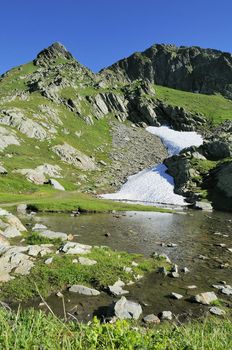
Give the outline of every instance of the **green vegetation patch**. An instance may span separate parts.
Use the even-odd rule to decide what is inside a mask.
[[[74,210],[78,210],[81,212],[109,212],[114,210],[117,211],[145,211],[164,212],[168,212],[172,213],[173,211],[168,209],[158,208],[159,207],[141,205],[124,203],[122,202],[115,202],[110,200],[100,199],[90,195],[78,192],[67,192],[55,191],[48,187],[47,191],[41,191],[36,193],[28,194],[16,194],[0,193],[0,206],[3,207],[13,207],[19,204],[24,203],[28,204],[35,210],[46,212],[70,212]]]
[[[204,175],[208,173],[211,169],[215,168],[218,162],[217,161],[205,160],[193,158],[191,161],[191,165],[201,174]]]
[[[62,242],[62,240],[58,238],[56,239],[51,239],[47,237],[42,236],[40,233],[36,232],[33,232],[29,234],[31,235],[27,235],[25,239],[25,243],[29,245],[33,245],[48,244],[54,244],[60,246]]]
[[[41,311],[29,310],[16,313],[0,309],[0,348],[8,350],[12,349],[16,350],[23,349],[27,350],[32,349],[37,350],[41,349],[48,350],[100,350],[104,349],[111,350],[135,350],[133,349],[143,350],[228,350],[232,348],[232,322],[227,319],[219,320],[215,318],[210,318],[203,321],[190,323],[180,326],[170,325],[161,327],[157,326],[149,328],[144,328],[132,322],[124,321],[118,321],[114,324],[101,324],[95,318],[92,323],[88,325],[76,322],[64,323],[51,314],[47,315]]]
[[[156,97],[157,98],[165,102],[174,106],[179,106],[184,107],[187,111],[195,113],[199,113],[205,116],[214,124],[218,124],[228,119],[232,119],[232,101],[225,98],[219,94],[215,95],[208,95],[183,91],[170,88],[162,86],[155,85]]]
[[[116,282],[119,278],[126,282],[133,280],[133,276],[142,275],[147,272],[154,270],[159,266],[164,266],[168,264],[162,259],[145,258],[140,255],[114,251],[106,247],[104,248],[93,248],[92,251],[84,256],[97,261],[97,264],[89,266],[82,265],[78,263],[73,263],[73,259],[78,257],[78,255],[50,254],[38,261],[32,269],[29,275],[22,276],[18,276],[14,279],[1,285],[0,298],[6,300],[15,301],[24,301],[35,298],[38,294],[38,289],[42,296],[46,297],[53,292],[62,290],[73,284],[83,284],[87,286],[92,286],[100,290]],[[53,257],[52,263],[48,265],[43,262],[49,257]],[[125,267],[132,267],[133,274],[125,271]],[[132,261],[138,262],[138,266],[132,266]]]

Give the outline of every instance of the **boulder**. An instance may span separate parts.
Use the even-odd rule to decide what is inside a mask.
[[[100,295],[100,292],[95,289],[90,288],[82,285],[72,285],[69,289],[70,292],[81,294],[89,296],[95,296]]]
[[[15,145],[19,146],[20,145],[20,141],[16,134],[13,130],[9,130],[1,126],[0,127],[0,151],[2,151],[10,145]]]
[[[204,305],[209,305],[213,302],[218,300],[218,299],[215,293],[213,292],[203,292],[205,293],[201,293],[197,295],[192,299],[198,303],[200,303]]]
[[[129,293],[128,291],[123,289],[122,287],[126,286],[125,285],[125,283],[123,281],[119,280],[118,281],[114,283],[115,284],[109,286],[108,288],[111,294],[116,295],[114,296],[119,296],[124,295]]]
[[[53,262],[53,258],[52,257],[47,259],[46,259],[44,263],[47,265],[51,264]]]
[[[48,183],[49,181],[49,183],[54,189],[62,191],[65,191],[65,189],[57,180],[53,179],[49,179]]]
[[[57,145],[52,148],[52,149],[63,161],[73,165],[74,166],[81,169],[86,170],[92,170],[96,169],[96,167],[94,161],[89,157],[83,153],[66,143],[62,144],[64,145]]]
[[[135,320],[139,319],[139,318],[142,313],[142,309],[141,305],[135,302],[127,300],[123,295],[120,300],[116,302],[115,307],[114,305],[115,316],[120,319],[135,319]]]
[[[27,180],[38,185],[42,185],[47,182],[46,178],[46,174],[47,176],[51,176],[56,178],[60,178],[61,176],[60,174],[61,168],[57,165],[44,164],[39,166],[34,169],[19,169],[14,172],[19,173],[26,176]],[[56,180],[51,180],[56,184]]]
[[[172,298],[175,299],[179,300],[183,298],[183,295],[176,293],[172,292],[171,295]]]
[[[43,231],[39,231],[39,234],[44,237],[51,239],[62,239],[60,240],[64,241],[68,239],[68,235],[66,233],[60,232],[55,232],[50,230],[47,230]]]
[[[163,311],[162,313],[161,311],[160,318],[162,321],[167,320],[172,320],[173,316],[171,311]]]
[[[213,207],[212,207],[211,203],[208,202],[196,201],[193,207],[194,209],[201,210],[209,212],[212,212],[213,211]]]
[[[51,253],[52,251],[51,249],[52,245],[50,244],[43,244],[39,245],[34,245],[28,246],[28,250],[27,251],[28,255],[35,257],[37,257],[39,254],[42,257],[46,255]]]
[[[213,307],[209,309],[210,313],[214,314],[215,315],[220,316],[225,315],[225,311],[217,307]]]
[[[20,232],[16,227],[12,226],[8,226],[3,233],[4,236],[8,238],[12,238],[16,237],[21,236],[21,233]]]
[[[21,214],[25,215],[27,211],[27,204],[19,204],[17,207],[17,211],[20,215]]]
[[[17,129],[23,134],[31,138],[42,140],[49,138],[49,133],[37,122],[33,120],[26,117],[19,108],[11,108],[13,109],[1,110],[0,111],[0,123]]]
[[[67,254],[87,254],[91,252],[92,246],[78,243],[72,242],[67,242],[61,249],[61,251]]]
[[[36,223],[32,229],[32,231],[43,231],[47,229],[47,226],[44,225],[39,223]]]
[[[211,200],[215,209],[223,210],[228,211],[232,211],[232,175],[231,177],[232,171],[232,160],[219,165],[215,168],[210,171],[208,176],[203,183],[203,187],[207,189]]]
[[[0,174],[2,175],[6,175],[8,172],[0,163]]]
[[[158,324],[160,323],[160,319],[155,315],[154,314],[150,314],[146,316],[143,318],[143,320],[144,322],[150,324]]]
[[[7,250],[7,249],[10,245],[10,243],[6,237],[2,234],[0,232],[0,255]]]

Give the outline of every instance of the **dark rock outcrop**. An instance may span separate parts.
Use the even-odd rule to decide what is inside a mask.
[[[205,49],[198,47],[177,47],[173,45],[156,44],[143,52],[138,52],[133,54],[129,57],[121,60],[109,67],[101,71],[101,74],[111,80],[117,79],[125,82],[130,82],[139,79],[145,79],[152,83],[182,90],[210,94],[219,93],[228,98],[232,99],[232,57],[230,53],[220,51],[211,49]]]
[[[211,200],[215,209],[223,210],[232,212],[232,161],[221,164],[209,172],[207,179],[203,183],[203,188],[207,189]]]
[[[232,136],[231,132],[232,128],[232,121],[226,121],[211,132],[200,147],[192,147],[185,149],[179,154],[166,159],[164,163],[168,168],[169,174],[174,177],[175,183],[175,192],[179,194],[187,196],[189,201],[196,199],[201,195],[197,192],[202,189],[206,189],[208,192],[208,198],[212,201],[214,208],[223,210],[232,211],[232,161],[228,161],[232,158]],[[228,158],[227,162],[223,161]]]

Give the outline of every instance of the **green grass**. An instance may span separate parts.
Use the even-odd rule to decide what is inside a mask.
[[[161,259],[145,258],[140,255],[114,251],[108,248],[93,248],[91,252],[85,256],[97,261],[97,265],[85,266],[80,264],[76,264],[71,261],[79,255],[50,254],[40,259],[32,269],[29,275],[24,276],[20,276],[8,282],[1,285],[0,296],[1,300],[22,301],[33,299],[38,295],[38,289],[42,296],[46,297],[52,293],[62,290],[73,284],[83,284],[87,286],[92,286],[100,290],[116,282],[119,278],[126,282],[133,280],[133,276],[142,275],[147,272],[154,270],[159,266],[167,266],[167,263]],[[53,262],[48,265],[44,264],[45,258],[53,256]],[[132,267],[133,273],[129,273],[124,270],[124,267]],[[132,261],[136,261],[139,265],[135,268],[131,265]]]
[[[40,233],[36,232],[33,232],[29,234],[31,235],[26,235],[25,239],[25,243],[29,245],[34,245],[49,244],[53,244],[59,246],[57,247],[61,246],[62,242],[62,240],[58,238],[54,239],[50,239],[47,237],[41,236]]]
[[[165,102],[174,106],[182,106],[188,111],[201,114],[207,117],[211,121],[215,124],[220,123],[227,119],[232,119],[232,101],[224,98],[220,95],[207,95],[195,93],[187,92],[166,87],[160,86],[155,85],[155,89],[156,93],[155,97]]]
[[[202,175],[204,175],[208,173],[211,169],[215,168],[218,162],[217,161],[205,160],[204,160],[193,158],[191,160],[191,166],[195,169]]]
[[[116,324],[101,324],[95,319],[92,323],[88,325],[76,322],[64,323],[51,314],[47,315],[41,311],[29,310],[16,313],[0,309],[0,347],[5,350],[42,350],[101,350],[105,349],[110,350],[196,350],[230,350],[232,347],[232,325],[231,321],[227,319],[221,320],[214,318],[210,318],[203,321],[190,323],[180,326],[170,325],[159,327],[144,328],[131,322],[125,321],[117,321]]]
[[[65,192],[55,191],[48,188],[47,192],[43,191],[30,194],[16,194],[0,193],[0,206],[2,207],[6,206],[13,207],[21,203],[25,203],[35,208],[36,210],[44,212],[70,212],[74,210],[78,210],[82,212],[109,212],[113,210],[120,211],[148,211],[169,212],[173,212],[172,210],[164,209],[151,206],[147,206],[110,201],[110,200],[99,199],[90,195],[78,192]]]

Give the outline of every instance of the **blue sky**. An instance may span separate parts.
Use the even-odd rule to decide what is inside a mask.
[[[24,63],[33,59],[39,51],[48,46],[55,41],[59,41],[64,44],[81,63],[96,71],[115,62],[119,59],[127,56],[136,51],[141,51],[155,43],[169,43],[179,45],[194,45],[215,48],[225,51],[232,52],[232,0],[226,0],[146,0],[40,0],[36,1],[30,0],[2,0],[0,6],[1,15],[0,28],[0,74],[13,67]]]

